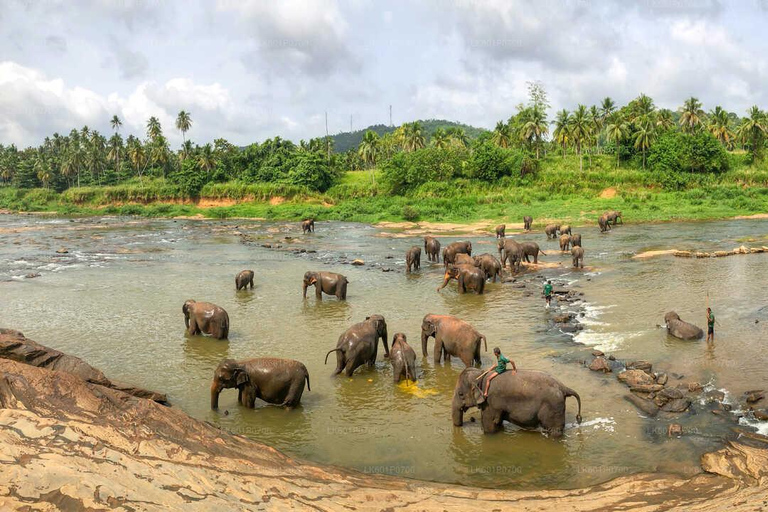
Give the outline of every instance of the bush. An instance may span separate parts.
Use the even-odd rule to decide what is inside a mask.
[[[338,173],[328,165],[326,158],[315,152],[300,153],[294,160],[294,165],[290,170],[285,181],[291,185],[304,186],[310,189],[323,192],[329,189],[339,177]]]
[[[665,175],[669,173],[691,172],[700,173],[719,173],[729,170],[729,159],[726,151],[717,139],[708,132],[701,131],[693,135],[676,132],[668,132],[661,136],[650,149],[648,157],[648,163],[651,169]]]
[[[169,176],[170,181],[178,186],[184,195],[191,198],[198,197],[202,188],[205,184],[207,179],[205,173],[200,170],[197,164],[190,159],[182,160],[180,167]]]
[[[399,153],[383,165],[382,170],[383,180],[394,194],[402,194],[425,183],[449,180],[462,175],[468,152],[465,148],[442,148],[428,147],[408,153]]]
[[[402,209],[402,217],[407,221],[411,221],[411,222],[415,221],[419,219],[419,213],[416,209],[409,205],[405,205]]]

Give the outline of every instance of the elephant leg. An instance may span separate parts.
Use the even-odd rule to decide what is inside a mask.
[[[189,325],[187,331],[188,335],[196,335],[198,332],[198,328],[197,323],[193,315],[190,315]]]
[[[479,294],[483,294],[484,292],[485,280],[483,279],[484,280],[480,280],[477,287],[477,293]]]
[[[439,364],[441,359],[442,353],[444,349],[441,337],[436,334],[435,339],[433,354],[435,364]]]
[[[337,365],[333,375],[337,375],[341,373],[343,371],[346,364],[346,361],[344,353],[340,351],[336,352],[337,361]]]
[[[344,370],[347,377],[352,377],[354,370],[359,366],[353,359],[349,359],[351,360],[348,360],[346,366]]]
[[[300,379],[294,379],[284,400],[281,406],[285,407],[289,409],[294,407],[299,404],[302,394],[303,394],[304,378],[303,377]]]
[[[473,354],[468,352],[469,351],[464,351],[459,354],[460,358],[464,364],[468,367],[473,365],[474,356]]]
[[[498,432],[502,426],[502,418],[500,412],[489,406],[482,410],[481,419],[484,433],[489,434]]]
[[[565,424],[565,417],[564,404],[560,407],[554,407],[547,403],[543,403],[538,412],[537,417],[540,424],[548,433],[551,437],[556,438],[562,437]]]
[[[337,297],[341,300],[346,300],[347,287],[347,283],[346,280],[340,284],[339,287],[339,291]]]
[[[315,291],[316,299],[318,300],[322,300],[322,289],[319,283],[315,283]]]
[[[254,287],[253,279],[251,279],[250,282],[250,288],[253,289]]]

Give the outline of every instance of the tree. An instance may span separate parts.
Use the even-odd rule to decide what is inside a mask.
[[[656,124],[657,128],[661,131],[668,131],[674,127],[673,113],[668,109],[662,109],[657,112],[656,118]]]
[[[438,148],[443,149],[447,147],[451,144],[451,138],[447,135],[446,130],[442,128],[437,128],[433,134],[431,139],[431,143],[434,147]]]
[[[569,134],[570,117],[567,110],[565,109],[559,111],[556,118],[553,122],[555,124],[555,128],[553,132],[554,141],[562,148],[562,156],[565,157],[566,147],[570,139]]]
[[[373,168],[375,167],[377,159],[379,155],[381,139],[377,133],[369,129],[364,135],[362,140],[358,148],[358,153],[365,165],[369,166],[371,173],[372,183],[375,184],[375,174]]]
[[[457,126],[446,128],[445,133],[451,145],[457,147],[467,147],[469,143],[469,139],[464,129]]]
[[[684,133],[693,133],[701,126],[705,114],[704,113],[701,102],[696,97],[691,97],[686,100],[680,110],[681,115],[679,121],[681,129]]]
[[[199,154],[197,158],[197,165],[209,176],[216,164],[216,160],[213,149],[212,145],[210,143],[206,143],[200,150]]]
[[[734,134],[730,127],[730,122],[729,113],[720,106],[716,106],[714,110],[710,111],[708,118],[707,130],[711,133],[728,149],[732,149],[733,146]]]
[[[42,157],[38,156],[35,166],[36,176],[47,190],[48,189],[52,176],[51,168],[49,164]]]
[[[570,117],[569,124],[569,131],[572,139],[576,147],[577,153],[579,155],[580,171],[583,171],[583,162],[582,147],[585,141],[589,139],[590,133],[589,118],[586,106],[579,104],[577,108]]]
[[[645,170],[646,158],[646,152],[650,147],[655,136],[654,128],[649,118],[645,117],[637,126],[634,136],[634,147],[642,152],[642,160],[643,170]]]
[[[748,149],[753,161],[757,161],[762,159],[763,151],[768,130],[768,120],[765,113],[756,106],[752,106],[747,112],[749,117],[744,118],[737,131],[737,136]]]
[[[154,140],[161,136],[162,136],[162,129],[159,120],[153,116],[148,119],[147,125],[147,135],[150,140]]]
[[[186,132],[190,129],[192,125],[192,121],[191,117],[189,113],[181,109],[177,116],[176,123],[176,128],[181,131],[183,139],[183,143],[186,147],[185,141],[186,142],[185,136]],[[188,154],[185,147],[185,156],[189,155]]]
[[[529,110],[526,122],[523,125],[521,134],[524,140],[535,147],[536,157],[538,160],[542,138],[548,134],[549,130],[546,118],[546,113],[542,105],[535,104]]]
[[[629,135],[629,125],[619,116],[615,116],[610,124],[606,128],[606,135],[609,141],[612,141],[616,146],[616,169],[619,165],[621,142]]]
[[[410,123],[405,123],[401,126],[402,130],[401,136],[403,149],[407,152],[411,152],[425,147],[425,139],[421,125],[418,121]]]
[[[600,110],[601,112],[602,119],[604,123],[608,118],[612,116],[616,109],[615,103],[613,99],[609,97],[605,97],[602,102]]]
[[[589,117],[591,125],[591,129],[593,137],[596,147],[597,154],[600,154],[600,134],[604,126],[604,122],[601,113],[597,106],[594,105],[589,108]]]
[[[510,129],[509,125],[502,121],[498,121],[494,130],[491,135],[491,139],[493,143],[502,148],[509,148],[511,143],[511,138]]]

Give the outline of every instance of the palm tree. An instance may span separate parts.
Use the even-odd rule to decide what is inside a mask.
[[[701,102],[696,97],[691,97],[686,100],[680,110],[681,114],[679,122],[681,127],[681,130],[686,133],[694,133],[699,128],[703,121],[704,113]]]
[[[424,147],[425,145],[425,140],[421,124],[418,121],[410,123],[405,123],[402,125],[403,129],[402,135],[403,143],[403,149],[407,152],[411,152]]]
[[[113,115],[112,119],[111,119],[110,123],[114,131],[117,133],[122,126],[123,124],[122,122],[117,115]]]
[[[367,130],[358,148],[358,153],[364,164],[370,168],[371,172],[372,183],[375,184],[375,177],[374,168],[380,152],[381,139],[377,133],[372,130]]]
[[[765,113],[760,110],[757,106],[752,106],[748,111],[748,117],[744,118],[737,131],[737,135],[743,144],[747,145],[753,160],[760,160],[762,156],[762,151],[768,131],[768,120]]]
[[[154,140],[162,135],[162,129],[159,120],[153,116],[148,119],[147,125],[147,135],[149,139]]]
[[[629,135],[629,125],[619,116],[615,116],[610,124],[606,128],[606,135],[608,140],[613,142],[616,146],[616,169],[619,165],[621,142]]]
[[[524,139],[535,146],[536,150],[536,159],[539,159],[539,152],[542,138],[548,134],[549,130],[545,111],[540,105],[534,105],[530,110],[527,120],[523,125],[521,134]]]
[[[13,171],[10,165],[4,162],[0,168],[0,179],[2,179],[4,183],[8,183],[12,180],[13,176]]]
[[[469,143],[469,139],[464,129],[457,126],[446,128],[445,133],[451,145],[458,147],[466,147]]]
[[[561,146],[563,159],[565,157],[566,147],[569,141],[569,131],[570,117],[567,110],[565,109],[559,111],[556,118],[553,122],[555,124],[555,128],[553,132],[553,136],[556,143]]]
[[[583,172],[583,162],[582,147],[585,141],[589,139],[590,133],[589,118],[586,106],[579,104],[578,106],[569,119],[569,133],[576,147],[577,153],[579,155],[580,171]]]
[[[191,128],[192,122],[190,114],[183,110],[178,113],[176,121],[176,128],[181,131],[184,145],[186,141],[185,136],[186,132]],[[185,152],[186,154],[186,147]]]
[[[147,161],[146,155],[143,145],[136,139],[132,137],[129,139],[128,152],[128,156],[132,164],[137,175],[141,177],[144,169],[148,162]]]
[[[511,138],[510,129],[509,125],[502,121],[498,121],[494,130],[492,133],[491,138],[492,142],[502,148],[509,148],[511,142]]]
[[[109,158],[115,160],[115,169],[116,173],[119,173],[120,163],[120,150],[122,147],[122,139],[120,139],[118,133],[123,124],[119,117],[114,114],[110,122],[112,127],[116,134],[110,139],[110,155],[114,149],[114,155]]]
[[[654,128],[649,118],[645,118],[637,127],[634,135],[635,139],[634,144],[635,149],[642,150],[642,156],[643,170],[645,170],[646,154],[647,149],[649,149],[655,136]]]
[[[645,119],[647,120],[655,110],[655,106],[651,98],[643,93],[641,93],[636,99],[631,102],[633,113],[631,121],[635,122],[637,118]]]
[[[616,109],[615,102],[609,97],[605,97],[602,102],[600,110],[603,123],[614,113]]]
[[[657,128],[661,131],[667,131],[671,129],[674,125],[673,114],[669,109],[662,109],[658,111],[656,118],[656,124]]]
[[[38,157],[35,164],[35,169],[38,179],[42,182],[43,186],[47,189],[52,178],[52,175],[50,166],[42,157]]]
[[[437,128],[433,134],[431,139],[431,143],[435,148],[443,149],[447,147],[451,144],[451,140],[447,133],[445,129],[441,128]]]
[[[602,130],[604,123],[601,113],[597,106],[594,105],[589,108],[589,118],[591,123],[591,127],[596,149],[597,154],[600,154],[600,134]]]
[[[212,145],[208,143],[201,148],[198,156],[197,161],[198,166],[206,172],[206,174],[210,174],[210,171],[214,168],[216,164],[216,160],[213,149]]]
[[[716,106],[714,110],[710,111],[708,118],[707,130],[719,140],[726,148],[731,149],[733,145],[734,134],[730,128],[730,121],[728,112],[720,106]]]

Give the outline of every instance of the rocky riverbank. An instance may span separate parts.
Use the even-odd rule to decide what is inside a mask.
[[[572,510],[758,510],[768,501],[768,444],[760,437],[745,435],[740,441],[702,458],[702,468],[708,472],[689,479],[651,474],[626,476],[595,487],[572,490],[518,492],[436,484],[325,467],[294,460],[261,443],[220,430],[211,424],[192,419],[181,411],[107,384],[106,377],[91,378],[93,367],[59,352],[58,364],[46,364],[50,358],[34,357],[7,359],[8,353],[44,353],[49,350],[14,331],[2,330],[0,336],[3,346],[15,346],[0,359],[0,454],[3,479],[0,484],[0,509],[29,510],[151,510],[162,509],[209,510],[426,510],[549,510],[561,508]]]

